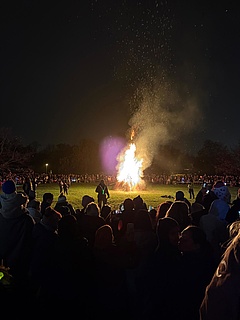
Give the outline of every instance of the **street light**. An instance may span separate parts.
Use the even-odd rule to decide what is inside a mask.
[[[46,168],[46,175],[47,173],[48,163],[45,164]]]

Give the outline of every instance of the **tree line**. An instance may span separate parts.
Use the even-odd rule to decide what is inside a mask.
[[[98,142],[88,139],[83,139],[76,145],[63,144],[49,145],[43,148],[36,142],[24,146],[21,139],[13,134],[11,129],[7,128],[0,128],[0,168],[1,172],[23,170],[32,170],[39,173],[45,172],[47,163],[50,164],[49,170],[53,170],[57,174],[65,174],[74,173],[78,174],[95,173],[103,172]],[[160,146],[156,155],[151,165],[146,169],[146,173],[168,174],[185,171],[202,174],[229,175],[240,175],[240,141],[235,148],[229,148],[221,143],[210,140],[206,140],[195,156],[178,149],[175,145],[171,145]],[[114,172],[108,172],[108,174],[114,174]]]

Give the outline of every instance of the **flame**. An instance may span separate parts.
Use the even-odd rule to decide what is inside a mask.
[[[119,161],[118,168],[117,181],[125,187],[131,191],[138,188],[143,186],[144,182],[142,179],[143,174],[142,169],[143,159],[137,159],[135,156],[136,149],[136,145],[134,143],[130,143],[129,148],[123,153],[119,155]]]

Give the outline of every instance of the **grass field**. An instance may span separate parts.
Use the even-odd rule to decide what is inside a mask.
[[[156,208],[159,204],[167,200],[174,200],[167,197],[175,197],[176,191],[181,190],[185,193],[185,197],[191,202],[195,201],[189,199],[189,195],[186,184],[169,185],[150,184],[146,186],[146,189],[141,191],[127,192],[119,190],[114,190],[114,186],[109,186],[110,197],[107,203],[111,206],[112,210],[118,209],[120,204],[127,198],[133,198],[139,195],[141,196],[146,204]],[[97,195],[95,191],[96,184],[83,184],[73,183],[69,189],[67,197],[67,200],[72,204],[75,209],[82,208],[81,201],[83,195],[88,195],[93,197],[97,201]],[[37,199],[42,201],[42,197],[45,192],[49,192],[53,193],[54,197],[53,205],[55,204],[58,198],[59,194],[59,187],[57,183],[53,184],[40,184],[37,188]],[[231,200],[234,200],[236,198],[238,187],[229,187],[231,194]],[[202,185],[195,185],[194,188],[195,196],[196,196]],[[18,191],[22,191],[21,186],[18,186]]]

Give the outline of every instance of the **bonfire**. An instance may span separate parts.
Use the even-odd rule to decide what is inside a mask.
[[[145,185],[143,178],[143,170],[142,172],[143,159],[141,158],[138,159],[135,154],[136,154],[136,147],[135,143],[130,143],[129,147],[124,151],[121,152],[118,156],[118,163],[117,170],[118,168],[117,179],[118,183],[117,186],[118,188],[122,188],[127,191],[132,191],[136,190],[143,189]]]

